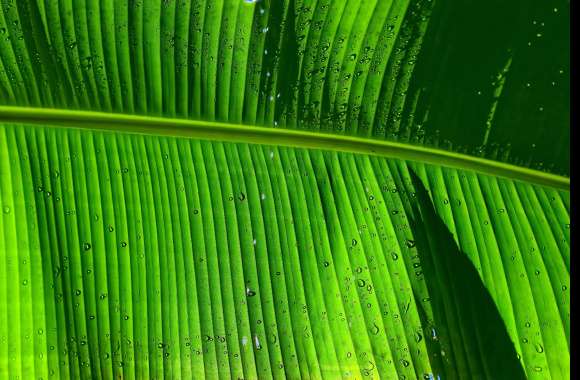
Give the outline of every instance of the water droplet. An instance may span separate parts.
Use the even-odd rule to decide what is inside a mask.
[[[81,292],[80,288],[79,290],[78,288],[76,291],[75,289],[75,294],[76,296],[80,296]]]
[[[260,343],[259,339],[257,335],[256,336],[255,334],[254,339],[255,346],[257,350],[261,350],[262,348],[261,344]]]
[[[111,225],[108,226],[108,231],[111,232],[115,231],[114,230],[114,227]]]
[[[246,194],[245,196],[244,192],[240,192],[239,196],[238,197],[240,201],[244,201],[246,198]]]
[[[402,359],[401,362],[402,363],[404,367],[408,367],[410,363],[406,359]]]
[[[398,258],[398,254],[394,252],[391,254],[393,260],[397,260]]]
[[[353,247],[357,245],[358,243],[356,239],[352,239],[352,245]]]
[[[4,206],[3,209],[4,214],[9,214],[11,210],[9,206]]]
[[[542,345],[538,343],[538,344],[535,345],[535,348],[538,353],[543,353],[544,351],[544,349]]]
[[[256,295],[256,292],[250,289],[251,288],[246,288],[246,293],[247,297],[252,297]]]
[[[373,323],[373,328],[372,326],[371,332],[373,335],[377,335],[378,334],[380,330],[378,325],[375,323]]]
[[[127,242],[124,241],[120,243],[120,246],[123,248],[127,247]]]
[[[86,241],[83,245],[84,252],[85,251],[87,251],[91,249],[91,244],[87,242]]]
[[[412,248],[415,247],[416,243],[414,240],[408,239],[407,238],[406,244],[408,248]]]
[[[359,287],[364,287],[366,283],[365,280],[361,279],[359,279],[358,278],[357,283]]]
[[[323,263],[324,267],[329,267],[329,265],[330,265],[328,261],[326,261]]]

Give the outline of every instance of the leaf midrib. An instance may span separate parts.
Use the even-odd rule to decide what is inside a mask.
[[[208,140],[294,147],[335,151],[380,156],[474,171],[479,173],[547,186],[567,191],[570,189],[570,178],[501,162],[449,151],[404,143],[343,135],[298,130],[185,119],[180,119],[99,112],[28,107],[0,106],[0,121],[5,122],[76,128],[95,130],[164,136],[194,138]]]

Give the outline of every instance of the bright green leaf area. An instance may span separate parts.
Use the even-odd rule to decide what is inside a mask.
[[[570,205],[569,172],[569,88],[566,82],[568,48],[551,50],[549,41],[567,41],[569,3],[562,0],[546,5],[539,1],[444,2],[436,0],[21,0],[0,2],[0,378],[39,379],[521,379],[564,379],[570,377]],[[484,33],[479,24],[489,16],[499,23]],[[549,51],[550,63],[533,58]]]

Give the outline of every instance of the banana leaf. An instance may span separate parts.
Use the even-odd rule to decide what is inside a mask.
[[[0,378],[41,379],[202,379],[465,379],[569,379],[570,375],[569,45],[569,2],[524,1],[344,0],[18,0],[0,1]]]

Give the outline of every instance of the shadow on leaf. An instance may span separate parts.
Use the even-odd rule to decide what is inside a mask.
[[[425,281],[430,295],[433,312],[433,321],[426,321],[427,317],[425,310],[421,310],[420,314],[425,323],[433,326],[433,335],[428,350],[434,364],[440,363],[443,368],[435,368],[445,378],[526,379],[525,373],[519,361],[512,341],[496,306],[469,257],[459,249],[450,231],[436,212],[423,184],[416,174],[410,171],[417,197],[412,200],[415,218],[411,222],[417,234],[416,241]],[[436,340],[438,344],[432,344]]]

